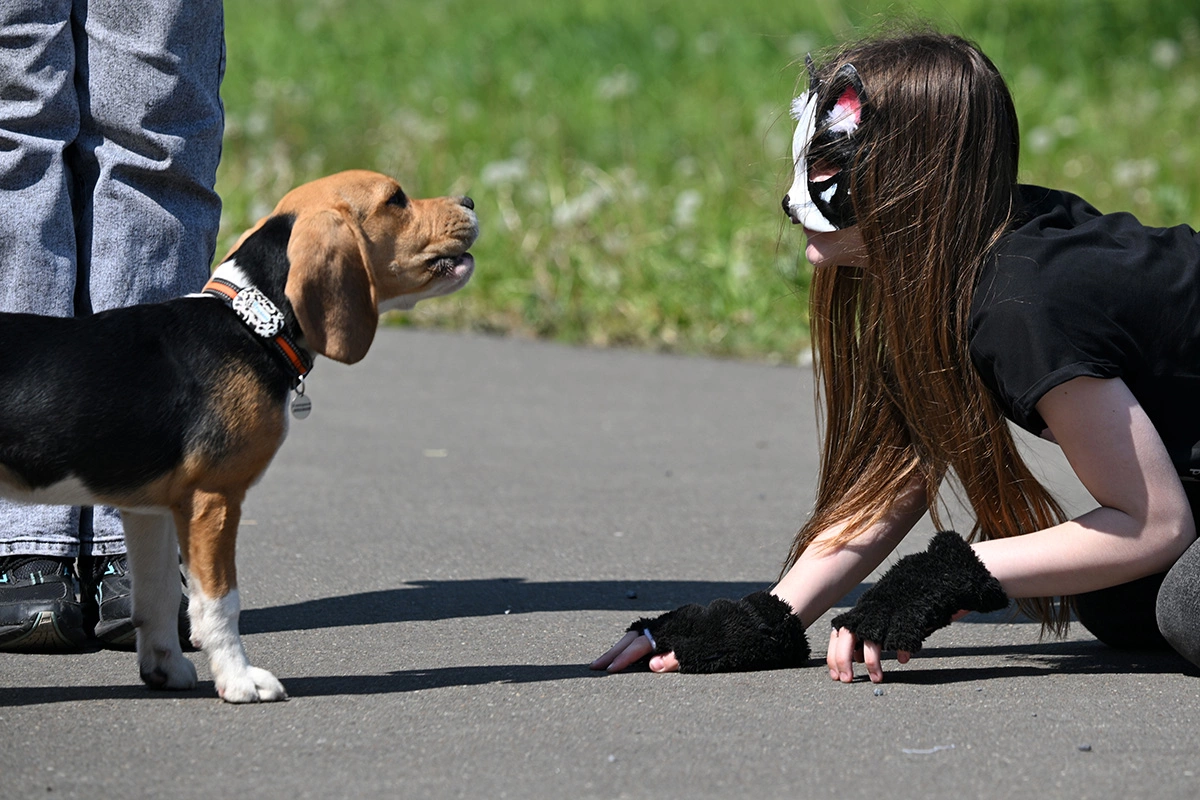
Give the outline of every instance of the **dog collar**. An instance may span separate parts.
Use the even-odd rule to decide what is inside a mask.
[[[285,319],[283,314],[278,308],[263,292],[252,285],[241,286],[225,271],[219,266],[202,290],[206,294],[217,297],[226,302],[248,328],[257,336],[267,341],[293,374],[291,387],[303,396],[303,381],[313,366],[312,358],[304,349],[297,346],[284,330]]]

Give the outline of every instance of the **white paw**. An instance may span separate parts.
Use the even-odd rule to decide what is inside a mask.
[[[217,689],[219,696],[227,703],[248,703],[282,701],[287,699],[286,691],[280,682],[269,672],[260,668],[248,667],[244,671],[217,680]]]
[[[177,650],[154,649],[144,655],[139,655],[139,671],[142,680],[149,688],[171,690],[189,690],[194,688],[197,682],[197,674],[194,665]]]

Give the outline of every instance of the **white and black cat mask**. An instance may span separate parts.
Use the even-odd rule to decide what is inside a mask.
[[[855,135],[861,123],[866,96],[862,80],[853,65],[845,64],[830,78],[828,92],[817,76],[811,58],[805,57],[809,78],[809,90],[793,101],[791,112],[798,124],[793,138],[794,183],[783,201],[784,212],[795,222],[814,232],[830,232],[852,226],[856,221],[850,194],[850,171],[860,145],[859,137]],[[827,99],[818,107],[822,97]]]

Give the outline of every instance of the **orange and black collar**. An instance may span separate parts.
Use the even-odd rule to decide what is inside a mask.
[[[203,293],[217,297],[225,301],[252,332],[269,344],[271,349],[280,356],[292,375],[292,389],[298,387],[313,367],[312,357],[285,333],[283,314],[267,296],[253,286],[239,286],[227,278],[214,274],[203,288]]]

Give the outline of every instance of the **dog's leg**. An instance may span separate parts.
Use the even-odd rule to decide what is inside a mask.
[[[241,499],[228,494],[197,491],[193,497],[188,530],[180,539],[186,549],[190,592],[189,613],[193,643],[203,649],[208,658],[218,693],[226,702],[239,703],[285,700],[287,696],[283,686],[270,672],[250,665],[237,628],[240,609],[234,555]]]
[[[166,515],[121,511],[132,582],[132,608],[134,623],[137,628],[137,651],[140,677],[150,688],[184,690],[195,688],[197,679],[195,667],[182,653],[179,640],[178,613],[181,600],[181,584],[178,571],[178,556],[171,518]]]

